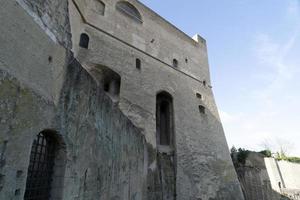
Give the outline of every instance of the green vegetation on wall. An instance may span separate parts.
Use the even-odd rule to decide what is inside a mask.
[[[286,154],[282,152],[280,152],[272,153],[271,150],[266,149],[255,153],[259,153],[261,154],[265,157],[273,157],[277,160],[282,160],[294,163],[299,163],[300,165],[300,157],[292,157],[286,156]],[[254,151],[247,150],[243,148],[236,149],[234,146],[231,149],[231,156],[234,163],[238,162],[240,164],[244,165],[245,163],[249,153],[252,152],[256,152]]]
[[[247,157],[249,156],[247,155],[251,152],[248,150],[246,150],[242,148],[239,148],[238,150],[233,146],[231,149],[231,156],[235,164],[236,162],[234,161],[236,161],[240,164],[245,165]]]

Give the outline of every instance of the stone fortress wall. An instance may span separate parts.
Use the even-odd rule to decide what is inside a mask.
[[[259,153],[254,152],[250,152],[248,156],[244,165],[236,165],[236,169],[242,188],[244,195],[246,200],[255,200],[259,199],[266,200],[300,200],[299,174],[300,164],[297,164],[285,161],[278,161],[274,158],[269,158]]]
[[[265,158],[265,163],[272,187],[272,189],[280,193],[284,194],[288,196],[292,199],[300,199],[300,164],[288,162],[286,161],[277,161],[276,159],[272,158]]]
[[[28,195],[29,163],[34,162],[33,148],[38,133],[55,138],[58,147],[55,151],[55,156],[50,194],[53,199],[113,199],[184,200],[243,199],[240,187],[230,157],[222,127],[214,100],[210,79],[205,39],[197,35],[192,39],[149,9],[137,1],[97,0],[1,0],[0,15],[1,24],[0,73],[0,150],[1,154],[0,177],[0,199],[22,199]]]

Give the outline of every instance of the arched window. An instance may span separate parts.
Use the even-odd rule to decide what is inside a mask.
[[[173,66],[174,67],[178,67],[178,63],[177,59],[173,59],[172,67]]]
[[[103,16],[105,13],[105,4],[100,0],[94,0],[93,3],[92,10],[96,13]]]
[[[61,186],[63,182],[64,169],[66,160],[65,155],[65,151],[63,147],[59,141],[57,136],[54,131],[44,131],[39,133],[33,143],[31,150],[29,167],[28,168],[26,187],[24,198],[24,200],[38,200],[42,199],[47,200],[51,198],[60,199],[62,194],[62,190]]]
[[[157,94],[156,105],[156,122],[157,136],[156,134],[157,140],[157,166],[159,174],[159,184],[161,189],[161,194],[165,199],[174,200],[176,199],[176,158],[175,150],[174,123],[173,104],[173,100],[172,96],[168,93],[163,91]]]
[[[125,14],[136,21],[140,23],[143,23],[141,15],[139,12],[133,5],[126,1],[119,1],[116,5],[116,9],[121,12]]]
[[[79,45],[80,47],[88,49],[89,43],[89,37],[86,33],[82,33],[80,37],[80,41]]]
[[[162,92],[157,95],[156,106],[156,117],[157,137],[157,144],[159,145],[163,145],[172,146],[173,144],[174,137],[173,112],[173,101],[172,97],[169,93],[165,92]]]

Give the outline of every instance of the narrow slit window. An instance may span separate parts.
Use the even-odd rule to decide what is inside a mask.
[[[140,59],[136,59],[136,69],[140,70],[141,68],[141,60]]]
[[[171,95],[166,92],[162,92],[157,95],[156,117],[157,131],[157,141],[158,145],[166,145],[168,146],[172,145],[173,137],[173,129],[174,131],[173,124],[173,101]]]
[[[173,59],[173,61],[172,66],[176,68],[178,67],[178,60],[177,59]]]
[[[83,33],[82,33],[80,37],[80,41],[79,46],[83,48],[88,49],[89,45],[89,36],[87,34]]]

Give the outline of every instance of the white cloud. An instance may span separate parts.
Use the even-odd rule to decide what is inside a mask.
[[[263,85],[257,90],[253,91],[255,96],[257,97],[257,101],[263,101],[267,105],[272,105],[274,101],[274,98],[278,97],[278,96],[283,89],[284,91],[286,87],[289,87],[290,82],[296,75],[297,68],[295,64],[288,63],[286,57],[291,51],[294,47],[299,35],[298,27],[297,29],[291,36],[288,40],[281,44],[278,42],[273,41],[270,35],[262,34],[257,36],[255,49],[257,57],[257,61],[261,67],[262,66],[266,68],[264,71],[265,75],[260,74],[257,78],[263,78],[267,83]]]
[[[296,20],[300,18],[300,1],[298,0],[290,0],[289,3],[287,10],[287,14],[288,18],[292,19],[296,19]]]
[[[291,143],[295,148],[290,148],[289,153],[300,156],[299,142],[300,138],[300,129],[299,125],[295,124],[287,124],[283,116],[270,114],[266,115],[265,111],[262,111],[255,114],[236,115],[232,113],[228,114],[232,120],[223,120],[224,115],[221,115],[221,117],[224,127],[226,135],[228,139],[229,146],[236,145],[234,146],[239,147],[246,148],[256,150],[260,150],[264,149],[263,141],[270,141],[270,143],[275,144],[277,140],[282,140],[282,138]],[[278,147],[274,145],[270,147],[274,151],[278,151]]]
[[[237,122],[240,118],[239,116],[228,114],[230,113],[220,110],[219,112],[222,123],[227,123],[225,124],[230,123],[232,123]]]
[[[224,110],[220,112],[220,114],[228,140],[229,146],[234,145],[238,147],[260,150],[264,148],[262,143],[267,140],[273,144],[273,150],[277,151],[279,146],[277,141],[281,141],[285,140],[290,142],[288,153],[300,156],[300,147],[299,143],[300,139],[300,99],[299,88],[292,88],[298,83],[300,75],[299,67],[300,57],[293,56],[291,60],[290,55],[295,51],[299,51],[300,49],[297,45],[300,38],[300,27],[298,22],[294,24],[294,30],[285,41],[276,40],[271,34],[261,33],[256,36],[254,46],[254,52],[256,59],[254,61],[257,65],[256,75],[254,76],[258,84],[254,86],[244,94],[239,94],[249,97],[247,102],[243,102],[245,107],[251,107],[250,111],[242,107],[240,113],[229,112]],[[290,17],[300,16],[299,11],[299,1],[294,0],[288,7],[287,12]]]

